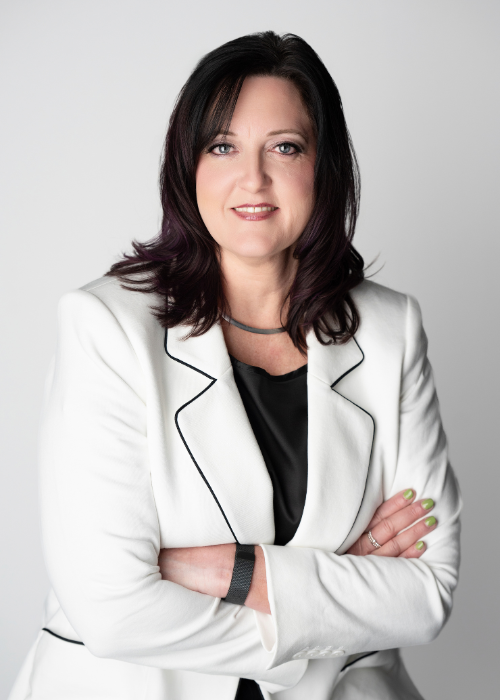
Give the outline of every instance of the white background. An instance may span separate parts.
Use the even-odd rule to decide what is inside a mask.
[[[48,584],[40,549],[37,497],[36,438],[44,376],[55,345],[55,305],[61,294],[102,275],[134,237],[145,241],[156,233],[160,219],[157,178],[162,141],[175,96],[198,59],[207,51],[242,34],[269,29],[300,34],[322,57],[340,89],[362,172],[362,208],[356,242],[367,263],[378,255],[376,281],[417,296],[422,306],[452,459],[465,497],[462,574],[452,618],[436,643],[404,652],[411,674],[427,700],[490,698],[498,692],[498,521],[496,513],[500,487],[498,472],[499,388],[498,356],[499,150],[498,36],[500,3],[486,0],[303,0],[255,0],[251,2],[140,0],[0,0],[0,144],[1,462],[0,696],[5,698],[21,663],[39,628],[42,605]]]

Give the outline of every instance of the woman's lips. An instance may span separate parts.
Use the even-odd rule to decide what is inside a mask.
[[[241,218],[248,221],[260,221],[271,217],[277,212],[279,208],[265,203],[257,205],[242,205],[231,209],[235,214]]]

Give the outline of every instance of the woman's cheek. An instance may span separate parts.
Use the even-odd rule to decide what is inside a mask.
[[[306,181],[299,183],[294,193],[293,200],[294,217],[297,224],[302,230],[309,220],[314,206],[314,193],[310,183]]]
[[[310,215],[313,206],[314,198],[314,166],[306,163],[299,171],[291,169],[287,177],[283,182],[283,188],[286,195],[286,199],[289,201],[293,208],[302,210]]]
[[[212,229],[215,221],[218,207],[218,200],[212,184],[212,188],[209,182],[205,182],[201,177],[197,182],[197,202],[199,211],[204,222],[209,231]]]
[[[199,166],[196,175],[196,190],[198,207],[206,225],[207,223],[206,217],[213,220],[224,216],[224,202],[227,202],[228,193],[231,189],[232,181],[227,173],[221,172],[219,168]]]

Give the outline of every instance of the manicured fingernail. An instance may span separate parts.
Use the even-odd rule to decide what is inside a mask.
[[[420,541],[415,544],[416,549],[420,551],[424,546],[424,542],[422,541]]]
[[[425,525],[428,527],[432,527],[436,522],[436,518],[433,516],[431,516],[425,520]]]
[[[422,507],[427,510],[431,509],[434,505],[434,501],[431,499],[426,499],[421,502]]]
[[[409,500],[414,496],[413,491],[412,489],[408,489],[403,493],[403,497],[408,500]]]

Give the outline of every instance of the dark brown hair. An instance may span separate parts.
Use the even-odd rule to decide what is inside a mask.
[[[132,242],[134,252],[113,265],[107,274],[118,277],[126,288],[160,295],[165,301],[153,311],[165,329],[186,323],[192,325],[191,335],[202,335],[220,320],[222,312],[230,314],[221,279],[219,247],[204,224],[197,206],[195,176],[198,157],[216,135],[227,131],[244,79],[249,76],[274,76],[292,81],[299,89],[317,134],[317,154],[315,164],[315,203],[311,217],[296,244],[294,255],[298,261],[297,274],[288,292],[289,308],[284,324],[296,347],[306,350],[305,333],[311,326],[321,342],[344,343],[353,336],[359,325],[358,312],[349,292],[364,279],[363,260],[352,244],[359,206],[359,171],[336,85],[319,57],[304,40],[293,34],[278,35],[271,31],[242,37],[226,43],[203,57],[180,92],[171,117],[165,143],[160,179],[163,218],[160,234],[146,243]],[[320,331],[330,340],[321,339]]]

